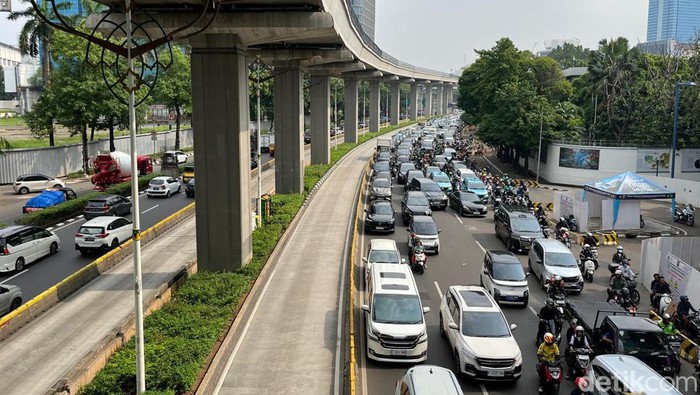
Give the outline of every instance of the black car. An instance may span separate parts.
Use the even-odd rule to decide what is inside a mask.
[[[393,207],[390,201],[384,200],[377,200],[370,202],[369,207],[365,211],[366,214],[365,219],[365,230],[368,232],[382,232],[395,233],[395,216],[396,212]]]
[[[397,175],[397,180],[399,184],[404,184],[406,181],[406,173],[408,170],[415,169],[415,164],[409,162],[407,163],[401,163],[399,166],[398,170],[396,171]]]
[[[192,178],[185,185],[185,191],[186,197],[193,198],[195,197],[195,180],[196,179]]]
[[[411,187],[411,181],[415,178],[424,178],[422,170],[412,169],[407,171],[406,170],[404,177],[404,187],[405,191],[413,189]]]
[[[430,207],[430,203],[428,198],[424,192],[416,191],[408,191],[404,194],[401,203],[402,214],[404,225],[408,225],[411,219],[415,215],[432,215],[432,211]]]
[[[126,198],[118,195],[101,195],[88,200],[83,212],[84,219],[91,219],[100,216],[124,216],[130,214],[132,210],[132,201]]]
[[[438,184],[434,181],[430,179],[422,177],[416,177],[407,182],[408,190],[423,191],[429,199],[431,208],[441,209],[445,210],[448,204],[448,199]]]
[[[544,238],[540,225],[536,218],[530,213],[526,207],[518,205],[500,205],[495,212],[495,230],[496,236],[504,241],[509,250],[529,250],[534,239],[540,238]]]
[[[448,195],[450,206],[462,216],[472,215],[483,216],[487,215],[487,208],[481,201],[478,195],[472,192],[466,191],[455,191]]]
[[[392,169],[388,160],[382,160],[384,161],[379,161],[375,162],[372,166],[372,175],[376,174],[378,172],[385,171],[389,171]]]

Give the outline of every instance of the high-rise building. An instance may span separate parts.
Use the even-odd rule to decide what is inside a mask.
[[[681,44],[690,42],[697,34],[700,27],[700,1],[696,0],[649,0],[647,35],[647,42],[659,41],[672,39]]]
[[[351,4],[352,8],[359,20],[361,27],[368,36],[369,36],[373,42],[375,38],[375,0],[351,0]]]

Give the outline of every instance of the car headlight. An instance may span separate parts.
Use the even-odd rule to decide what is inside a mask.
[[[517,366],[522,364],[522,354],[520,350],[518,349],[516,354],[515,356],[515,360],[514,365]]]
[[[367,327],[369,328],[368,333],[368,337],[373,340],[376,341],[380,340],[378,339],[379,333],[375,331],[375,329],[370,325]]]

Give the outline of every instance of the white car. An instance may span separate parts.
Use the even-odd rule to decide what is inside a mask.
[[[0,229],[0,272],[16,271],[18,272],[23,270],[25,266],[47,255],[51,255],[58,252],[60,242],[58,236],[53,232],[38,227],[32,226],[17,225]]]
[[[390,239],[372,239],[366,256],[361,259],[365,264],[366,281],[369,276],[370,271],[373,264],[378,263],[398,264],[405,263],[405,259],[400,257],[399,251],[395,241]]]
[[[49,188],[61,188],[65,187],[65,182],[61,180],[41,174],[29,174],[27,175],[22,175],[18,177],[13,185],[13,190],[19,194],[26,194],[30,192],[39,192]]]
[[[16,309],[22,305],[22,294],[19,286],[4,284],[0,286],[0,316],[8,313]]]
[[[179,193],[181,189],[181,185],[179,181],[172,177],[166,176],[160,176],[152,179],[149,183],[146,193],[147,197],[160,196],[169,197],[173,194]]]
[[[485,255],[482,266],[480,277],[480,285],[485,288],[498,303],[513,303],[521,305],[523,307],[527,307],[529,298],[529,288],[527,280],[528,275],[524,271],[521,262],[512,252],[508,251],[488,250]]]
[[[522,353],[511,331],[518,327],[514,324],[508,325],[506,318],[497,304],[484,288],[476,286],[450,286],[441,301],[439,330],[442,337],[447,338],[459,373],[477,380],[514,381],[522,376]]]
[[[181,151],[166,151],[165,154],[169,154],[176,158],[177,158],[177,163],[179,164],[188,162],[187,161],[188,155]]]
[[[132,222],[126,218],[114,216],[105,216],[92,219],[83,224],[75,235],[75,249],[84,254],[97,250],[106,250],[115,248],[132,236]]]

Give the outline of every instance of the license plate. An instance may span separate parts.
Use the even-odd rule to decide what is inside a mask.
[[[504,377],[505,373],[504,371],[488,371],[487,374],[488,377]]]
[[[93,237],[87,237],[83,240],[88,241],[93,241],[96,239]]]
[[[390,350],[390,355],[393,356],[405,356],[407,355],[407,351],[405,350]]]
[[[377,226],[376,229],[378,230],[382,230],[386,228],[383,226]]]
[[[506,296],[505,295],[505,299],[511,301],[516,301],[518,300],[518,296],[510,295]]]

